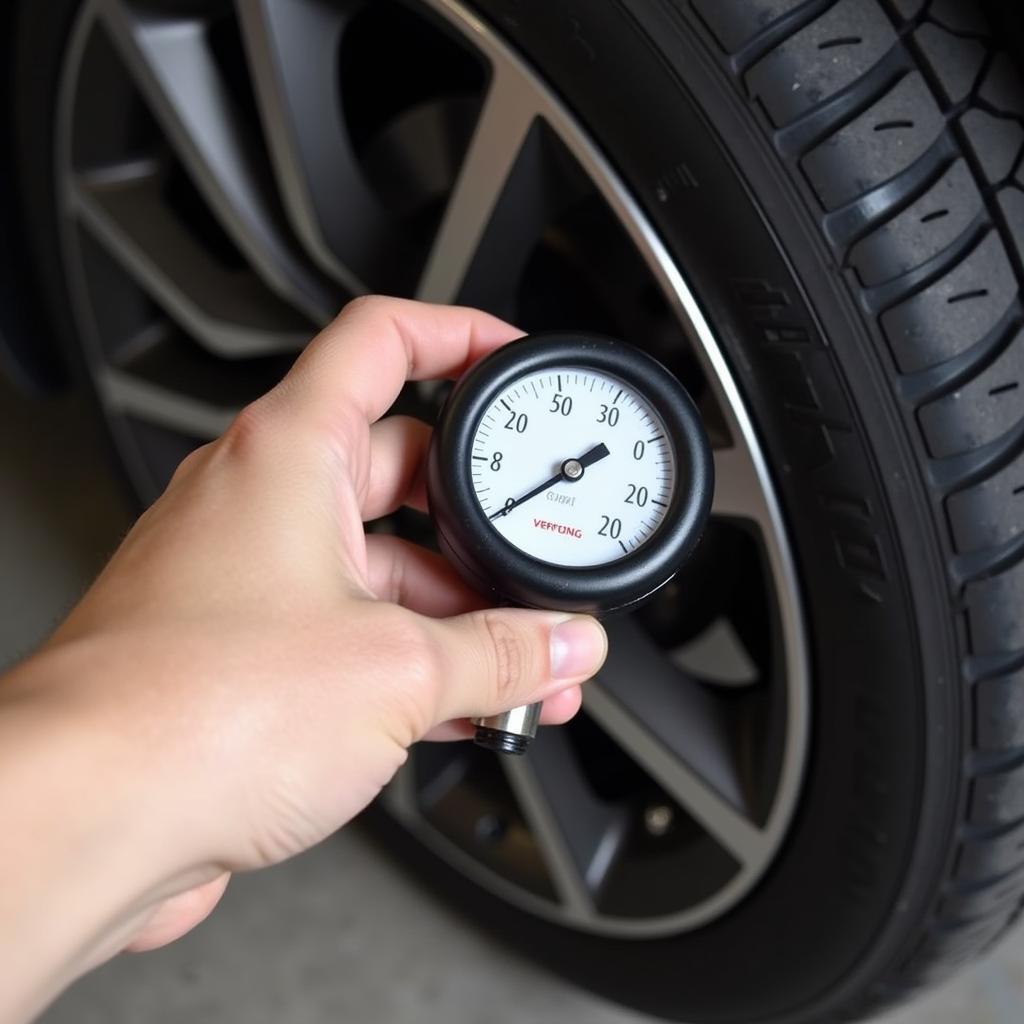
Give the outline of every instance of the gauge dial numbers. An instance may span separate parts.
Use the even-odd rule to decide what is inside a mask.
[[[472,366],[454,386],[436,423],[427,463],[428,501],[441,551],[466,581],[494,602],[602,615],[637,606],[673,577],[697,544],[709,513],[714,482],[712,455],[698,410],[682,385],[667,369],[639,348],[611,338],[571,332],[527,337],[501,347]]]
[[[638,389],[615,376],[585,367],[568,365],[542,370],[513,381],[495,396],[477,424],[471,447],[473,492],[496,531],[518,550],[540,561],[569,568],[605,565],[638,550],[654,536],[672,502],[677,477],[675,451],[661,417]]]

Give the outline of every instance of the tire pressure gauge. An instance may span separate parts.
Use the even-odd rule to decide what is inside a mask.
[[[694,403],[675,377],[653,358],[629,344],[599,336],[561,333],[526,337],[497,350],[471,368],[452,389],[435,428],[428,463],[428,498],[441,550],[469,584],[496,603],[601,615],[635,608],[673,577],[696,545],[709,513],[713,488],[713,467],[709,444]],[[478,744],[505,753],[523,753],[536,730],[539,704],[476,721]]]

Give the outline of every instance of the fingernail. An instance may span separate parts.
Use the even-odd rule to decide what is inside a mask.
[[[599,669],[605,658],[607,647],[607,640],[604,630],[594,619],[580,616],[568,619],[555,625],[550,635],[550,661],[552,678],[565,679],[591,676]]]

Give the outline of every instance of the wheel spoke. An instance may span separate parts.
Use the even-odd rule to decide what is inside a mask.
[[[721,516],[754,519],[759,521],[763,520],[763,486],[748,449],[743,446],[714,449],[715,486],[712,507],[712,514]]]
[[[393,817],[407,825],[413,822],[420,815],[416,794],[415,768],[412,758],[416,755],[412,754],[381,792],[378,800]]]
[[[358,3],[282,3],[278,0],[235,0],[255,87],[256,96],[279,187],[293,228],[322,269],[355,295],[369,291],[367,281],[387,280],[401,245],[364,180],[344,129],[344,114],[339,93],[337,60],[342,29]]]
[[[222,435],[238,410],[218,407],[191,396],[176,392],[135,376],[105,366],[97,376],[97,384],[103,398],[116,411],[202,441],[211,440]]]
[[[593,913],[594,897],[611,866],[625,836],[627,820],[625,810],[604,804],[596,799],[585,781],[568,739],[560,730],[541,728],[526,757],[503,757],[502,765],[548,868],[559,897],[567,907],[581,914]]]
[[[697,821],[741,864],[754,863],[764,855],[767,844],[765,835],[747,818],[726,801],[695,772],[660,742],[595,680],[587,687],[586,710],[665,790],[688,813]]]
[[[153,164],[122,168],[123,174],[100,179],[81,179],[73,185],[71,199],[84,225],[121,265],[188,333],[213,354],[233,359],[300,350],[312,334],[300,316],[269,292],[251,272],[228,271],[208,254],[167,209],[161,197],[159,171]]]
[[[417,297],[426,301],[450,303],[455,301],[483,236],[489,220],[537,113],[531,94],[502,69],[496,69],[473,136],[417,289]]]
[[[150,109],[202,195],[247,260],[275,293],[294,305],[316,323],[326,323],[336,310],[339,301],[334,288],[312,272],[292,239],[258,141],[253,136],[225,85],[210,48],[207,21],[197,17],[158,17],[131,13],[124,0],[102,0],[101,8],[104,21]]]
[[[667,662],[638,626],[627,619],[612,624],[610,631],[610,657],[602,673],[585,688],[585,709],[671,796],[743,865],[761,857],[770,840],[747,815],[738,766],[719,703]]]

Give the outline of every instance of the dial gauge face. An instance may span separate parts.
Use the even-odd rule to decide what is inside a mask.
[[[576,568],[606,565],[636,551],[654,536],[670,505],[677,481],[677,458],[661,417],[638,389],[612,375],[575,365],[528,374],[508,385],[495,398],[477,424],[471,447],[473,489],[482,509],[497,532],[522,552],[545,563]]]

